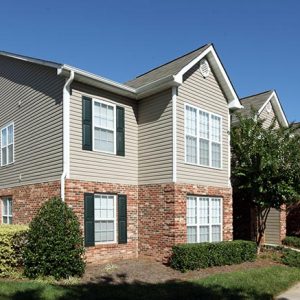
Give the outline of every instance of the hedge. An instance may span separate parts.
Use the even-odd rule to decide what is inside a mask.
[[[255,242],[247,241],[237,240],[235,241],[228,241],[213,243],[184,244],[182,244],[173,246],[173,252],[170,263],[173,268],[184,272],[188,270],[193,270],[215,266],[238,264],[247,261],[255,261],[257,250]]]
[[[13,271],[14,273],[15,268],[21,266],[23,263],[22,257],[22,253],[23,247],[26,241],[27,231],[28,233],[28,227],[23,225],[0,225],[0,277],[4,277],[9,276]]]
[[[281,259],[282,263],[286,264],[287,265],[292,267],[296,267],[300,268],[300,252],[288,249],[284,249],[286,250],[283,250],[283,255]]]
[[[281,242],[285,245],[293,247],[298,248],[300,249],[300,238],[298,237],[288,236]]]

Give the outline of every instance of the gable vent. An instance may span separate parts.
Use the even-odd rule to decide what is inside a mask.
[[[266,107],[266,110],[269,114],[271,112],[272,108],[272,106],[270,102],[269,102]]]
[[[209,76],[210,72],[210,67],[208,61],[206,59],[202,59],[200,62],[200,71],[203,77],[205,78]]]

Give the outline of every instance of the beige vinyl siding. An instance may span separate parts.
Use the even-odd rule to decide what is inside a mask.
[[[267,219],[265,233],[265,243],[270,244],[279,244],[281,243],[280,238],[280,211],[273,208],[271,208]]]
[[[212,71],[209,76],[205,78],[201,75],[198,66],[196,66],[188,71],[185,77],[184,83],[178,88],[177,107],[177,181],[180,182],[198,184],[209,186],[228,187],[229,183],[229,171],[228,167],[229,159],[229,149],[228,145],[229,141],[228,130],[228,113],[229,113],[227,101]],[[185,134],[184,111],[184,104],[190,104],[199,108],[218,115],[222,116],[222,169],[217,169],[195,165],[185,163]]]
[[[267,127],[271,126],[271,125],[273,121],[276,116],[272,104],[271,106],[271,111],[268,112],[267,107],[265,107],[262,111],[259,116],[261,119],[265,119],[264,126]],[[275,128],[279,128],[279,125],[277,119],[276,121]]]
[[[0,128],[11,122],[14,122],[14,132],[15,162],[10,165],[0,167],[0,188],[9,187],[55,180],[59,180],[62,173],[63,146],[62,145],[62,94],[64,82],[63,78],[57,76],[56,69],[9,58],[0,56]]]
[[[170,182],[172,181],[172,155],[173,151],[172,144],[172,94],[171,89],[162,92],[139,101],[139,150],[139,184],[146,184]]]
[[[70,175],[71,179],[76,179],[88,181],[93,181],[128,184],[137,184],[138,180],[138,137],[137,114],[137,105],[135,101],[98,89],[77,83],[72,84],[72,90],[70,114]],[[93,98],[103,100],[121,106],[125,108],[125,156],[118,156],[114,154],[110,154],[94,151],[82,150],[82,96],[87,96]]]

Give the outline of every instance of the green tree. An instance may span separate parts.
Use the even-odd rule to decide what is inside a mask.
[[[39,212],[30,224],[28,235],[28,240],[23,254],[25,270],[25,275],[30,278],[34,278],[40,276],[53,276],[57,279],[64,278],[71,276],[81,276],[84,272],[85,264],[83,260],[84,249],[83,244],[83,240],[78,219],[72,210],[60,198],[53,198],[46,202],[41,208]]]
[[[277,128],[275,119],[270,127],[264,126],[265,120],[257,118],[257,113],[254,110],[249,117],[237,115],[239,123],[231,129],[232,167],[232,180],[233,190],[241,195],[249,201],[256,212],[257,216],[257,230],[256,241],[259,250],[266,227],[266,221],[271,208],[279,209],[283,204],[288,205],[300,200],[300,136],[295,133],[297,129],[296,127],[282,128]]]

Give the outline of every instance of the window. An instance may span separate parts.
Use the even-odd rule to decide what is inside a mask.
[[[10,164],[14,162],[14,124],[9,124],[9,125],[1,129],[1,166],[4,166]]]
[[[94,150],[110,153],[114,153],[116,152],[115,148],[116,142],[115,143],[116,137],[116,124],[115,119],[116,121],[115,113],[116,115],[115,105],[109,104],[105,102],[98,100],[93,100],[93,122],[94,126],[93,128]]]
[[[94,196],[95,206],[94,204],[95,212],[95,242],[106,243],[112,242],[116,242],[116,196],[112,195],[98,195],[100,194]]]
[[[5,224],[12,224],[12,199],[10,197],[6,197],[2,199],[2,223]]]
[[[199,197],[193,196],[187,196],[187,242],[190,243],[213,242],[217,242],[222,240],[222,198]]]
[[[221,137],[222,121],[221,117],[188,105],[185,105],[185,159],[187,163],[195,164],[204,166],[208,166],[216,168],[221,168],[221,157],[222,153],[221,144]]]

